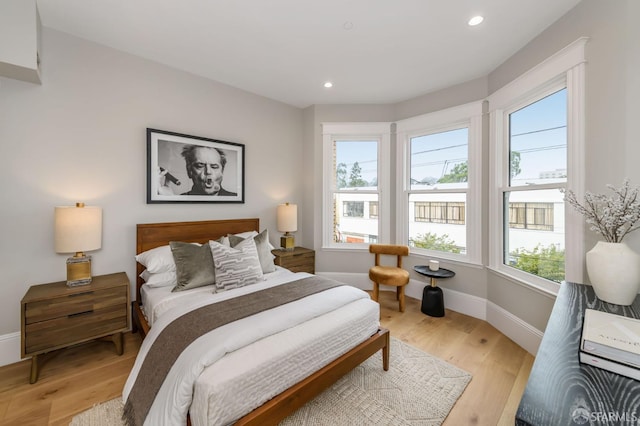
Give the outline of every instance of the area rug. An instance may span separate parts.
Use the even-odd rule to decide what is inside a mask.
[[[380,354],[374,355],[321,394],[281,422],[281,426],[390,425],[414,425],[426,426],[441,425],[471,379],[470,374],[401,341],[391,338],[391,359],[389,372],[382,370]],[[100,404],[72,418],[71,426],[121,426],[122,403],[120,397],[110,401]]]

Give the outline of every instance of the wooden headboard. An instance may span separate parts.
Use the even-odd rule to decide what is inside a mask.
[[[141,224],[137,224],[136,249],[136,254],[164,245],[168,245],[170,241],[194,242],[205,243],[210,240],[214,240],[222,236],[250,231],[259,231],[259,218],[250,218],[248,219],[236,219],[186,222],[176,222]],[[139,276],[145,268],[140,264],[136,262],[136,300],[141,303],[140,291],[143,281]]]

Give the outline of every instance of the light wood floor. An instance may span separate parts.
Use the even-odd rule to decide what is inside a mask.
[[[444,426],[475,425],[513,425],[515,413],[533,362],[533,357],[486,322],[448,310],[444,318],[433,318],[420,313],[420,301],[408,297],[405,313],[398,313],[395,293],[381,292],[381,324],[391,330],[391,335],[461,368],[471,373],[474,377],[447,418]],[[126,332],[123,356],[116,356],[113,343],[93,342],[49,354],[43,363],[37,384],[29,385],[30,361],[25,361],[0,368],[0,425],[68,425],[73,416],[97,403],[107,401],[120,395],[140,345],[140,337]]]

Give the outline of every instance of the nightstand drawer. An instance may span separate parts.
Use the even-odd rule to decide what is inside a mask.
[[[286,268],[293,272],[302,272],[315,273],[315,251],[301,247],[296,247],[292,250],[282,250],[280,249],[272,250],[272,254],[275,256],[274,263],[279,266]]]
[[[100,290],[88,291],[45,300],[31,302],[25,305],[25,320],[26,324],[30,324],[42,321],[64,317],[76,314],[81,314],[88,311],[93,311],[115,305],[126,305],[128,288],[122,287],[116,287]]]
[[[286,269],[305,267],[309,267],[313,265],[315,257],[313,252],[309,252],[311,253],[306,253],[298,255],[291,256],[283,259],[282,266],[288,268]]]
[[[122,303],[101,309],[84,311],[53,319],[41,321],[26,325],[25,344],[25,353],[31,353],[58,347],[63,347],[69,344],[93,338],[97,336],[110,334],[114,330],[127,328],[127,321],[126,298]]]

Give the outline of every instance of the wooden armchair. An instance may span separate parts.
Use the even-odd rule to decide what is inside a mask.
[[[409,255],[409,247],[402,245],[370,244],[369,249],[370,253],[375,253],[375,265],[369,271],[369,277],[374,283],[372,300],[378,301],[379,295],[379,284],[387,285],[396,287],[396,297],[399,302],[399,308],[400,312],[404,312],[405,308],[405,300],[404,287],[409,283],[409,272],[402,268],[402,257]],[[389,266],[381,265],[381,255],[397,256],[396,266]]]

